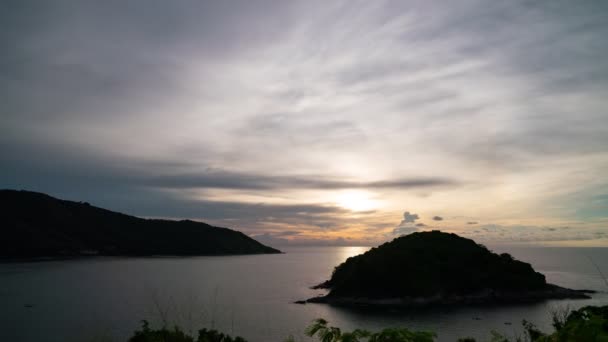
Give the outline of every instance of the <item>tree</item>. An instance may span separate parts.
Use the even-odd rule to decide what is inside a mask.
[[[388,328],[378,332],[372,333],[366,330],[358,329],[351,332],[342,332],[340,328],[329,326],[327,321],[323,319],[316,319],[306,330],[306,334],[311,337],[317,336],[321,342],[361,342],[365,341],[370,342],[433,342],[436,336],[434,333],[422,331],[411,331],[405,328]]]

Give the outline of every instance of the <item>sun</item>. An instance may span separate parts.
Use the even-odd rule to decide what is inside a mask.
[[[367,211],[375,209],[378,205],[377,201],[373,199],[371,194],[369,192],[357,190],[351,190],[342,192],[337,196],[335,201],[337,205],[343,208],[353,211]]]

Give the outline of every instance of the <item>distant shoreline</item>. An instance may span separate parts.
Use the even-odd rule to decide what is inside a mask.
[[[94,206],[86,202],[77,202],[58,199],[45,194],[22,190],[0,190],[0,203],[5,212],[2,229],[3,239],[0,251],[0,260],[40,260],[74,258],[101,256],[207,256],[265,254],[281,253],[281,251],[263,244],[240,231],[214,226],[201,222],[189,220],[174,220],[146,219],[115,212]]]
[[[104,259],[181,259],[201,257],[238,257],[243,256],[266,255],[286,254],[285,252],[281,251],[277,253],[253,253],[231,254],[212,254],[190,255],[85,255],[63,256],[32,257],[14,258],[0,258],[0,264],[19,263],[52,262],[53,261],[70,261]]]

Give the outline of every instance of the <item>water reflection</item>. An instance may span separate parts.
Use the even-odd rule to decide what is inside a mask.
[[[337,260],[335,267],[336,266],[343,262],[350,257],[365,253],[367,251],[371,248],[370,247],[358,246],[351,246],[347,247],[341,247],[340,250],[340,260]]]
[[[333,269],[348,258],[366,252],[368,247],[295,247],[283,249],[287,254],[220,257],[167,258],[107,258],[39,263],[0,264],[0,320],[3,324],[0,341],[16,341],[81,342],[100,335],[110,336],[116,341],[125,341],[140,324],[140,319],[147,319],[153,324],[160,324],[156,302],[169,311],[169,319],[187,328],[213,327],[234,335],[241,335],[253,342],[280,341],[293,334],[298,340],[304,340],[303,329],[314,319],[321,317],[346,330],[357,328],[376,330],[390,326],[401,326],[419,330],[431,330],[439,333],[439,341],[454,341],[456,337],[469,336],[488,341],[490,329],[512,335],[519,332],[521,319],[533,321],[543,330],[551,330],[550,309],[557,305],[570,305],[573,309],[585,305],[603,305],[608,303],[608,294],[599,293],[590,300],[568,301],[551,301],[530,305],[491,307],[442,308],[435,310],[400,311],[378,310],[374,312],[349,309],[321,304],[296,305],[294,301],[310,298],[324,292],[309,288],[328,279]],[[529,249],[523,250],[508,250],[517,258],[532,263],[537,270],[546,274],[549,281],[565,287],[605,290],[605,285],[586,257],[590,253],[602,270],[608,269],[608,250],[570,249]]]

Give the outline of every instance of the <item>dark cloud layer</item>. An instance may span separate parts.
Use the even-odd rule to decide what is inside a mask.
[[[202,218],[258,229],[267,221],[345,229],[350,211],[333,204],[309,203],[308,192],[325,192],[328,198],[343,190],[356,190],[380,201],[390,198],[394,217],[399,203],[410,203],[414,197],[430,213],[439,192],[445,208],[434,208],[450,219],[465,206],[482,206],[490,198],[497,201],[494,216],[501,216],[516,202],[531,209],[527,213],[512,209],[521,219],[543,217],[596,222],[607,218],[608,120],[605,114],[608,84],[608,3],[604,1],[494,1],[464,0],[457,4],[438,1],[380,1],[376,2],[274,1],[80,1],[60,0],[48,2],[26,0],[0,3],[0,119],[0,187],[35,190],[145,216]],[[253,202],[245,196],[281,197],[287,191],[307,195],[283,205]],[[418,215],[406,212],[396,233],[415,232]],[[232,194],[212,198],[210,192]],[[273,238],[288,238],[273,230]],[[472,216],[486,223],[487,216]]]
[[[361,182],[347,181],[316,176],[271,176],[252,174],[246,174],[217,170],[212,170],[193,174],[180,174],[154,177],[144,180],[148,185],[153,186],[175,188],[215,188],[238,189],[263,189],[267,190],[274,189],[355,189],[363,188],[372,189],[390,188],[395,189],[403,189],[437,187],[443,187],[457,185],[456,181],[445,178],[426,178],[404,179],[370,182]]]
[[[70,193],[70,196],[87,196],[92,193],[111,191],[142,189],[190,190],[195,189],[273,190],[286,189],[327,189],[331,190],[352,189],[399,189],[450,188],[458,185],[457,181],[447,178],[438,178],[426,177],[369,182],[359,182],[321,176],[304,176],[268,175],[228,171],[219,169],[205,169],[196,173],[192,172],[184,173],[176,170],[198,168],[199,166],[184,162],[138,160],[108,156],[90,155],[88,150],[65,146],[45,146],[41,147],[24,145],[15,146],[5,141],[0,147],[3,157],[0,171],[3,181],[3,186],[7,188],[22,188],[24,184],[45,191],[61,194]]]

